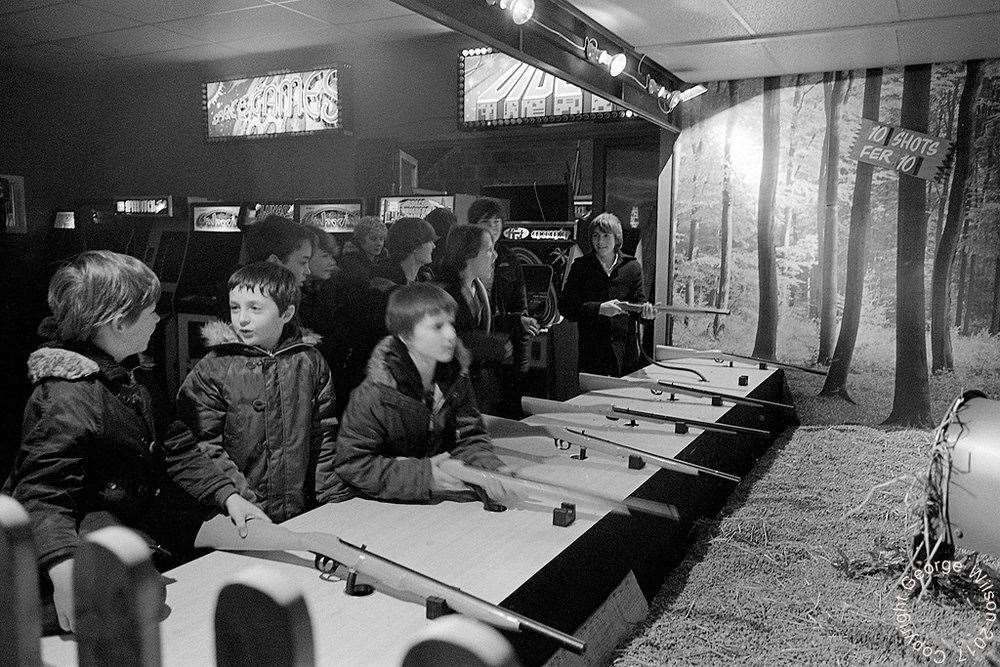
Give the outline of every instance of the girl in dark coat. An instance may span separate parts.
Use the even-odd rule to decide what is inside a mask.
[[[642,365],[637,338],[637,318],[625,312],[620,306],[621,302],[643,304],[642,319],[655,318],[655,309],[645,299],[642,268],[635,258],[620,252],[623,238],[621,224],[614,214],[605,213],[596,217],[591,224],[591,239],[594,250],[573,262],[560,301],[560,311],[566,318],[579,323],[579,371],[619,377],[638,370]]]
[[[424,503],[441,498],[472,499],[465,484],[441,470],[437,464],[444,458],[454,457],[474,466],[510,474],[509,470],[495,454],[481,415],[474,401],[468,375],[468,354],[458,340],[452,323],[456,305],[453,299],[439,287],[418,282],[395,290],[389,300],[386,319],[390,334],[372,352],[366,379],[353,393],[343,417],[335,449],[323,448],[318,473],[320,502],[335,500],[343,481],[358,495],[375,499]],[[496,500],[509,495],[501,485],[483,485],[487,495]]]
[[[189,553],[201,521],[220,509],[228,513],[244,533],[247,518],[267,519],[262,511],[239,496],[233,484],[198,449],[190,434],[178,425],[171,429],[172,436],[165,443],[155,429],[149,393],[136,380],[126,361],[144,350],[159,319],[154,309],[159,296],[159,281],[150,269],[135,258],[107,251],[84,252],[54,274],[49,286],[48,303],[53,314],[39,329],[50,340],[28,358],[29,374],[34,388],[25,409],[23,439],[7,489],[29,514],[39,559],[43,598],[53,596],[54,610],[46,604],[45,615],[58,614],[58,624],[69,631],[73,628],[72,583],[73,556],[83,534],[106,525],[121,524],[142,532],[155,552],[179,555]],[[54,631],[55,618],[49,618],[45,629]]]

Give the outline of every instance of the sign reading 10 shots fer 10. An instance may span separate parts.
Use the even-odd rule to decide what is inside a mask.
[[[953,141],[898,127],[880,124],[869,119],[862,119],[860,128],[850,150],[850,156],[859,161],[880,167],[892,169],[925,180],[936,180],[944,176],[950,167]]]

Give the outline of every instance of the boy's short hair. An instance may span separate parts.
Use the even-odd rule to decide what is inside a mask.
[[[340,249],[330,234],[319,228],[313,225],[303,225],[308,232],[313,246],[314,252],[322,251],[334,257],[339,255]]]
[[[610,233],[615,237],[615,251],[617,252],[623,244],[623,233],[621,224],[617,216],[611,213],[602,213],[591,220],[588,238],[592,237],[595,232]]]
[[[387,232],[387,225],[375,216],[362,216],[358,221],[353,231],[353,239],[355,244],[359,244],[365,240],[370,235],[373,230],[379,229],[384,232]]]
[[[53,314],[56,333],[60,340],[87,342],[91,340],[96,330],[120,317],[128,324],[134,323],[143,311],[158,302],[160,294],[160,281],[150,268],[134,257],[105,250],[82,252],[61,267],[50,280],[47,298],[48,305]]]
[[[445,240],[443,253],[439,265],[441,280],[447,282],[458,281],[461,272],[467,268],[469,261],[480,253],[484,237],[488,238],[491,248],[494,242],[484,227],[476,225],[457,225],[449,231]]]
[[[287,261],[288,257],[306,241],[312,243],[312,237],[309,231],[305,226],[282,216],[271,214],[250,228],[246,235],[245,241],[248,261],[253,262],[265,261],[273,254],[282,262]]]
[[[251,291],[255,291],[275,302],[280,313],[284,313],[290,306],[299,306],[301,299],[301,293],[295,276],[291,271],[277,263],[264,261],[260,261],[243,266],[233,273],[228,282],[228,289],[244,288]]]
[[[391,335],[404,336],[411,334],[418,323],[426,316],[431,316],[443,313],[454,315],[457,309],[457,304],[453,297],[440,287],[431,283],[417,282],[397,288],[389,297],[385,318],[388,331]]]
[[[503,218],[503,208],[501,204],[498,200],[491,198],[479,198],[472,203],[469,208],[467,214],[467,220],[469,224],[477,224],[481,221],[496,217]]]

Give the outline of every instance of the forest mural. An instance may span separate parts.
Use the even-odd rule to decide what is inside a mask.
[[[932,422],[929,379],[972,364],[982,373],[995,373],[1000,362],[997,334],[1000,330],[1000,139],[997,126],[1000,101],[1000,60],[953,63],[798,75],[711,83],[707,93],[682,105],[677,146],[675,303],[730,308],[732,315],[692,317],[674,322],[674,342],[830,366],[822,393],[850,401],[859,373],[892,373],[896,382],[886,424],[926,426]],[[933,136],[950,148],[945,166],[929,179],[858,161],[852,148],[863,118]]]

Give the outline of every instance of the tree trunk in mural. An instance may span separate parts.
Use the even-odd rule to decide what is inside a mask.
[[[989,333],[993,335],[1000,333],[1000,253],[995,259],[994,267],[993,296],[991,318]]]
[[[924,261],[927,234],[926,181],[905,174],[899,174],[898,203],[896,282],[897,297],[895,382],[892,411],[884,424],[922,428],[931,426],[929,387],[925,331],[926,316],[925,312]],[[903,87],[901,109],[901,127],[926,133],[928,125],[931,65],[904,66]]]
[[[965,298],[967,281],[968,255],[967,237],[968,231],[968,220],[963,221],[963,227],[960,237],[958,254],[960,258],[957,291],[956,306],[954,326],[958,328],[961,324],[964,313]]]
[[[959,104],[958,121],[954,151],[954,164],[946,218],[933,260],[931,308],[931,329],[932,371],[953,370],[954,366],[950,333],[949,307],[950,303],[949,284],[958,238],[965,214],[965,189],[970,167],[973,131],[976,121],[975,103],[982,80],[982,62],[978,60],[969,60],[966,67],[966,80]]]
[[[758,239],[759,315],[753,356],[772,358],[776,356],[778,313],[777,271],[774,238],[774,204],[778,177],[780,138],[780,77],[766,77],[763,82],[762,141],[762,164],[757,211],[758,223]]]
[[[721,309],[727,308],[729,299],[730,261],[732,250],[732,229],[731,212],[732,162],[731,147],[738,102],[737,82],[732,80],[728,84],[729,108],[726,114],[726,124],[723,153],[722,193],[721,198],[722,206],[720,228],[720,272],[715,307]],[[718,338],[722,326],[719,314],[715,315],[713,321],[713,337]]]
[[[837,250],[838,240],[837,219],[840,153],[839,125],[842,108],[845,100],[845,72],[838,71],[835,75],[829,103],[827,107],[826,130],[828,148],[825,173],[826,179],[825,183],[823,237],[820,258],[822,284],[820,316],[818,364],[829,364],[834,344],[836,324],[837,288]]]
[[[810,317],[820,318],[822,281],[819,250],[822,246],[825,226],[826,194],[827,171],[829,151],[829,133],[824,130],[823,141],[820,156],[817,197],[816,204],[816,226],[817,258],[810,268],[809,275],[809,311]],[[829,119],[832,98],[833,72],[827,72],[823,74],[824,107],[824,118]]]
[[[963,314],[962,321],[960,326],[959,333],[964,336],[972,335],[972,307],[974,298],[972,286],[976,284],[977,256],[973,251],[968,251],[968,265],[966,275]]]
[[[821,395],[839,395],[853,403],[846,386],[859,326],[866,269],[866,246],[870,218],[872,181],[874,166],[860,161],[857,166],[851,213],[848,243],[844,310],[837,343]],[[878,121],[882,82],[882,68],[867,69],[862,114],[862,118]]]

